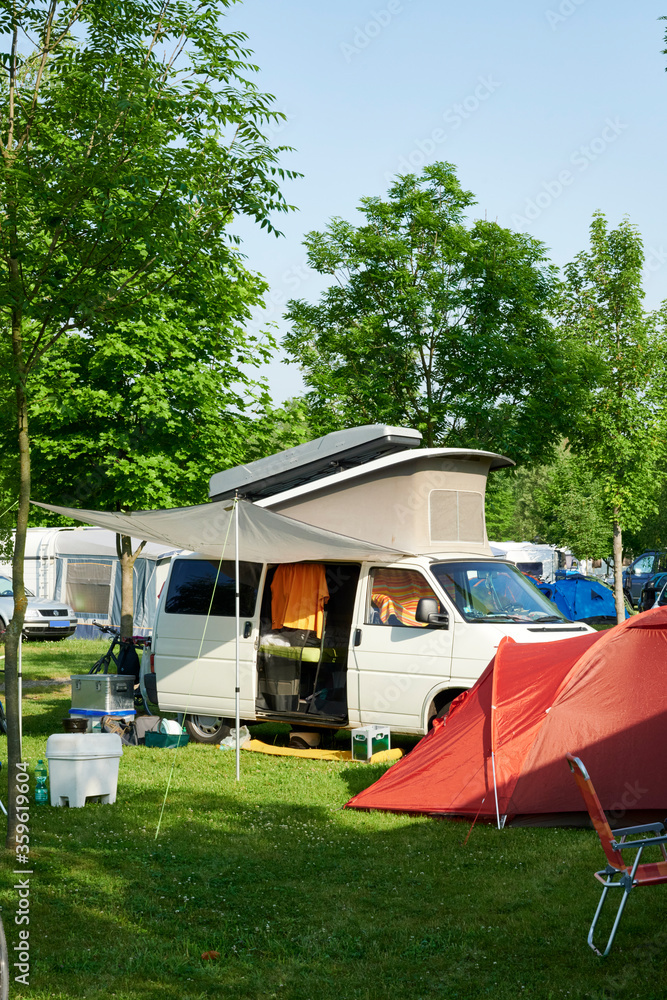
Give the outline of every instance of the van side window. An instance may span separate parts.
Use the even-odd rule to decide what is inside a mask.
[[[235,617],[235,569],[233,561],[224,561],[220,564],[215,560],[203,560],[177,559],[173,563],[165,605],[165,612],[171,614],[194,615],[206,616],[210,612],[211,616]],[[262,564],[240,562],[240,615],[251,618],[254,614]]]
[[[415,615],[418,602],[420,598],[432,598],[437,600],[436,596],[421,573],[414,570],[377,568],[372,570],[370,580],[370,604],[366,619],[367,624],[423,628],[427,627],[425,623],[415,621]]]

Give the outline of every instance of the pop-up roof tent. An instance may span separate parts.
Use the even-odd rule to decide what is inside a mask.
[[[667,729],[667,606],[635,616],[611,630],[541,645],[524,645],[503,638],[496,655],[474,687],[455,700],[446,721],[437,720],[434,728],[410,754],[389,769],[377,782],[351,799],[347,807],[479,819],[517,825],[565,825],[584,822],[581,798],[564,760],[569,750],[582,758],[613,824],[625,826],[641,817],[657,815],[662,819],[667,811],[667,771],[662,750]]]
[[[463,448],[416,448],[422,436],[416,430],[378,425],[368,425],[330,434],[264,459],[215,474],[210,481],[210,497],[219,501],[238,495],[272,511],[301,522],[405,552],[490,556],[483,507],[489,471],[513,465],[513,461],[495,453]]]

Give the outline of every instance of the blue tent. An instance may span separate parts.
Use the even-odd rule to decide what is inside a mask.
[[[592,578],[576,573],[550,584],[542,583],[537,586],[570,620],[597,621],[601,619],[616,619],[615,603],[613,591],[602,583]],[[626,607],[625,617],[631,617]]]

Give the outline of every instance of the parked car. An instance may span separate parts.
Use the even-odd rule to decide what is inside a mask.
[[[642,589],[638,602],[638,611],[646,611],[653,607],[657,602],[657,598],[660,593],[667,582],[667,572],[662,571],[652,575]]]
[[[623,572],[623,589],[633,606],[638,603],[642,590],[652,576],[660,571],[667,571],[667,551],[663,550],[646,551],[636,558]]]
[[[23,633],[25,637],[52,640],[62,639],[73,635],[77,625],[76,613],[70,606],[59,601],[36,597],[31,591],[26,588],[26,593],[29,599],[25,619]],[[4,634],[13,614],[13,581],[8,577],[0,575],[0,634]]]

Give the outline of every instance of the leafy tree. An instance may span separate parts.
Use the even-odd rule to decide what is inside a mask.
[[[566,279],[559,308],[560,326],[586,346],[598,365],[586,401],[570,439],[573,451],[585,459],[608,510],[613,534],[616,606],[619,623],[624,617],[622,578],[623,529],[638,528],[648,515],[657,511],[657,495],[665,478],[664,413],[664,352],[659,336],[659,317],[643,310],[641,281],[644,256],[641,236],[626,218],[614,231],[609,229],[604,214],[596,212],[590,226],[590,250],[582,252],[566,268]]]
[[[220,284],[230,311],[225,330],[207,326],[205,312],[198,305],[179,302],[164,294],[146,297],[140,315],[112,323],[96,322],[84,333],[73,332],[58,342],[35,374],[30,404],[31,454],[35,499],[72,506],[112,509],[138,509],[203,503],[207,498],[207,481],[215,471],[246,459],[245,429],[250,423],[243,415],[253,395],[266,406],[264,388],[250,380],[246,365],[268,357],[272,342],[252,343],[240,326],[249,314],[243,298],[257,296],[264,287],[264,281],[236,267],[232,294],[226,274]],[[117,542],[122,570],[121,636],[133,633],[132,569],[139,550],[132,551],[130,539],[122,535]],[[61,521],[33,508],[33,519]]]
[[[549,544],[570,549],[578,559],[601,558],[608,556],[613,541],[608,506],[597,480],[585,458],[561,450],[556,460],[548,469],[548,474],[535,492],[534,501],[542,538]]]
[[[578,559],[607,557],[611,549],[612,537],[609,514],[603,494],[586,460],[561,447],[552,464],[497,472],[490,479],[487,494],[487,524],[489,537],[499,541],[524,539],[570,549]]]
[[[511,470],[497,470],[489,479],[487,483],[485,506],[486,524],[489,539],[496,541],[515,540],[520,537],[515,531],[516,495],[516,482]]]
[[[292,299],[285,314],[293,326],[284,343],[289,354],[300,364],[308,387],[309,421],[320,431],[376,422],[414,426],[422,431],[426,445],[471,445],[503,452],[518,460],[538,461],[548,455],[568,423],[569,408],[562,405],[563,398],[576,399],[579,368],[568,364],[571,348],[552,328],[547,315],[555,280],[542,243],[482,219],[467,225],[464,214],[474,203],[472,194],[461,187],[452,164],[438,162],[417,175],[398,177],[385,199],[370,196],[361,200],[362,225],[356,226],[337,217],[324,232],[310,232],[305,239],[310,267],[335,280],[316,305]]]
[[[282,406],[275,407],[267,402],[256,417],[244,428],[243,457],[241,461],[250,462],[311,441],[316,435],[308,422],[306,401],[302,398],[296,397],[286,401]]]
[[[655,497],[655,507],[651,512],[648,517],[644,519],[638,528],[625,530],[623,534],[624,553],[636,555],[648,550],[654,550],[667,549],[667,483],[663,482],[661,489]]]
[[[279,149],[272,149],[261,130],[277,115],[268,97],[245,78],[252,70],[242,34],[224,34],[218,19],[228,0],[36,0],[22,6],[0,0],[0,27],[10,44],[2,58],[4,87],[0,103],[0,212],[0,256],[4,273],[0,301],[6,334],[2,349],[14,395],[18,448],[18,508],[13,568],[15,612],[6,637],[6,688],[9,722],[9,769],[20,759],[17,652],[26,607],[23,562],[31,483],[29,428],[30,401],[34,374],[60,340],[74,332],[94,336],[97,326],[138,319],[147,297],[164,294],[200,312],[210,328],[225,329],[239,255],[228,229],[235,215],[244,214],[271,230],[271,212],[288,208],[280,193]],[[8,845],[14,844],[16,803],[10,782]]]
[[[532,467],[498,470],[490,476],[487,487],[486,504],[486,521],[489,538],[498,541],[517,541],[528,540],[538,544],[546,541],[544,534],[544,526],[538,512],[536,496],[547,481],[550,473],[550,466],[538,465]]]

